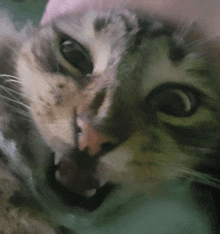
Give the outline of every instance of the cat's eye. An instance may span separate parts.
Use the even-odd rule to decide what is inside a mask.
[[[92,59],[88,50],[79,43],[76,41],[72,39],[64,39],[60,41],[60,51],[63,56],[70,64],[76,68],[84,75],[91,74],[93,69],[93,66]]]
[[[165,86],[157,88],[149,95],[146,101],[149,103],[152,108],[158,111],[160,111],[168,115],[170,115],[178,117],[186,117],[192,115],[197,109],[200,103],[200,93],[196,90],[190,87],[184,86],[169,85],[165,85]]]

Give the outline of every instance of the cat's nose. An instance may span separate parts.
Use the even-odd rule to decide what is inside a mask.
[[[90,124],[80,121],[79,120],[78,124],[81,129],[81,132],[79,138],[79,149],[82,151],[86,149],[87,149],[89,154],[92,155],[94,155],[102,151],[107,152],[111,150],[117,145],[117,141],[116,140],[106,136],[106,135],[94,129]]]

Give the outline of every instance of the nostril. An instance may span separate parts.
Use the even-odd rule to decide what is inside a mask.
[[[82,133],[82,130],[77,124],[76,129],[76,133]]]
[[[108,152],[112,150],[116,147],[116,144],[115,144],[111,142],[106,142],[101,144],[101,149],[107,152]]]
[[[95,157],[113,149],[115,147],[116,139],[112,138],[110,138],[103,133],[98,131],[91,125],[87,123],[82,121],[79,118],[79,126],[82,130],[82,134],[74,134],[78,136],[78,147],[80,151],[84,151],[87,147],[88,154],[93,157],[94,155]],[[77,142],[77,139],[74,141]],[[77,146],[77,144],[74,145]]]

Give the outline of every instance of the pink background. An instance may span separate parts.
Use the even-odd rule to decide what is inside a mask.
[[[215,34],[219,34],[220,30],[220,0],[131,0],[129,1],[125,0],[121,0],[132,6],[143,9],[151,13],[155,13],[161,15],[179,19],[183,21],[187,21],[190,23],[193,21],[199,22],[199,23],[208,33]],[[51,0],[47,6],[46,11],[44,15],[42,20],[42,24],[47,22],[56,15],[67,12],[74,9],[78,10],[82,4],[88,4],[89,0]],[[104,0],[104,4],[102,0],[96,0],[96,4],[111,5],[116,6],[116,7],[121,5],[118,0]]]

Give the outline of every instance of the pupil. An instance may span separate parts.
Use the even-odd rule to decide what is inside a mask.
[[[196,90],[192,88],[186,86],[170,87],[171,85],[167,84],[166,85],[160,86],[152,91],[145,101],[146,112],[150,104],[152,110],[152,108],[156,111],[160,111],[168,115],[170,115],[178,117],[186,117],[192,115],[197,109],[200,102],[200,93]],[[178,86],[175,84],[173,84],[173,86]]]
[[[90,54],[89,53],[84,47],[77,42],[75,41],[69,40],[67,40],[62,43],[61,42],[60,50],[65,59],[72,65],[76,68],[80,70],[84,75],[89,74],[91,74],[93,69],[93,65]]]
[[[186,106],[182,97],[178,95],[175,91],[171,91],[168,95],[168,96],[164,102],[165,103],[161,103],[161,105],[159,107],[160,111],[165,112],[165,113],[174,115],[179,114],[182,112],[186,111]]]

